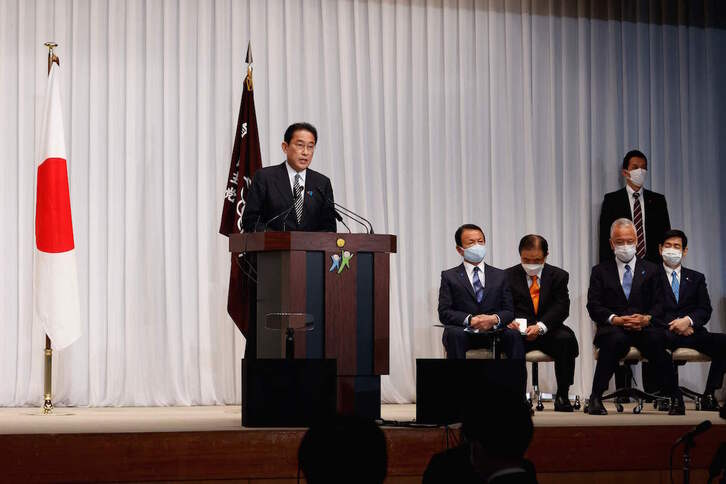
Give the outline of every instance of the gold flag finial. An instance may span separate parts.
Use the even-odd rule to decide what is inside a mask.
[[[57,42],[50,41],[43,44],[49,49],[48,58],[48,71],[49,73],[53,62],[59,65],[59,59],[54,52],[54,48],[58,46]]]
[[[248,91],[253,91],[252,66],[253,60],[251,50],[251,41],[248,41],[248,46],[245,61],[247,64],[247,74],[245,80],[245,84]]]

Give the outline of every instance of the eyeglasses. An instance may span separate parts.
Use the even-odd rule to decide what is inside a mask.
[[[306,144],[301,142],[297,142],[290,145],[297,151],[304,152],[307,148],[307,151],[312,152],[315,150],[315,144]]]

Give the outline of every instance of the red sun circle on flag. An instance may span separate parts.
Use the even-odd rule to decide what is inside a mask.
[[[51,253],[67,252],[74,248],[74,244],[66,160],[61,158],[48,158],[38,167],[36,221],[36,246],[41,251]]]

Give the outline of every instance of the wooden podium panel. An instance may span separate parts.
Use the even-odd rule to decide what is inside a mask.
[[[294,358],[329,358],[337,361],[339,411],[347,413],[367,414],[366,407],[378,417],[380,402],[380,376],[389,372],[389,254],[396,252],[396,236],[380,235],[292,232],[260,232],[230,236],[230,252],[253,254],[256,260],[257,274],[256,304],[252,304],[250,317],[257,334],[247,336],[255,339],[257,357],[282,357],[284,340],[279,330],[271,329],[270,321],[286,318],[300,320],[306,318],[312,321],[313,329],[295,329]],[[353,254],[347,261],[344,252]],[[335,267],[334,257],[340,262]]]

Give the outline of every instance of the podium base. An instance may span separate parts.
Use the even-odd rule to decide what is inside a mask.
[[[308,427],[316,420],[334,415],[336,411],[336,359],[242,359],[242,401],[241,417],[243,427]]]

